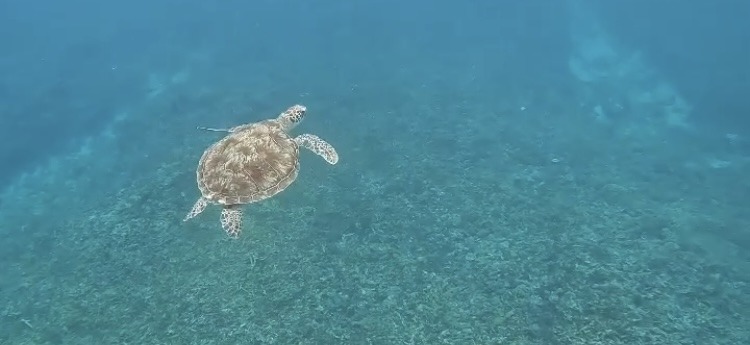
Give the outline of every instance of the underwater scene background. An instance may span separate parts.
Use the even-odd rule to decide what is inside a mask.
[[[748,113],[750,30],[742,19],[750,10],[747,2],[631,1],[607,5],[591,1],[269,1],[196,1],[114,2],[81,0],[28,2],[0,0],[0,119],[0,236],[0,344],[750,344],[750,154]],[[196,126],[227,127],[272,118],[296,102],[308,107],[307,117],[292,134],[315,133],[336,147],[341,159],[334,167],[303,149],[299,179],[275,198],[244,207],[244,231],[238,240],[228,238],[219,225],[219,207],[213,206],[189,222],[181,221],[199,195],[195,169],[202,152],[224,134],[197,130]]]

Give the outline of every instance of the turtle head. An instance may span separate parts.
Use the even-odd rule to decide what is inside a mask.
[[[295,127],[299,123],[301,122],[305,115],[306,111],[306,107],[300,104],[292,106],[279,115],[277,119],[282,126],[285,130],[289,130]]]

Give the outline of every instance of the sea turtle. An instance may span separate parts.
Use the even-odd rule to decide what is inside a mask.
[[[222,206],[221,225],[230,237],[238,238],[242,227],[242,205],[257,202],[271,197],[284,190],[296,179],[299,169],[299,147],[307,148],[333,165],[337,163],[339,158],[334,148],[327,142],[312,134],[304,134],[291,138],[289,132],[305,117],[306,107],[301,105],[293,105],[276,118],[238,126],[228,129],[198,128],[213,131],[228,132],[229,134],[205,150],[199,162],[196,174],[198,187],[202,195],[183,220],[186,221],[200,214],[209,203]]]

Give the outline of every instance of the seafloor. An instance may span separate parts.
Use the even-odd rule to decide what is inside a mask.
[[[346,87],[347,94],[311,92],[297,94],[239,87],[216,90],[187,83],[157,93],[132,109],[124,109],[106,131],[88,138],[80,149],[52,159],[6,188],[0,206],[0,232],[3,242],[0,294],[0,344],[677,344],[750,344],[749,215],[743,207],[750,189],[747,161],[740,156],[742,141],[702,134],[694,128],[672,128],[657,120],[627,114],[611,122],[596,122],[591,110],[598,101],[550,86],[509,83],[503,90],[427,81],[420,85],[396,81]],[[295,131],[316,133],[336,146],[342,159],[335,167],[304,151],[300,178],[277,198],[246,208],[245,231],[239,240],[229,240],[221,230],[216,207],[185,224],[181,220],[198,196],[193,170],[202,151],[221,134],[196,131],[195,126],[222,126],[270,117],[296,102],[307,104],[310,117]]]

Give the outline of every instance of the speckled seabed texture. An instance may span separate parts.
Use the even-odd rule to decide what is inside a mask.
[[[161,89],[142,104],[124,110],[107,131],[85,140],[81,150],[54,158],[17,180],[3,192],[0,212],[3,264],[0,270],[0,344],[741,344],[750,343],[750,265],[748,259],[750,217],[742,206],[750,186],[746,159],[716,153],[725,138],[708,139],[638,119],[615,126],[595,122],[590,110],[595,101],[560,95],[556,90],[508,83],[506,89],[483,95],[459,85],[428,88],[396,80],[378,85],[361,85],[342,100],[315,94],[290,95],[261,89],[183,87],[179,97]],[[195,131],[197,125],[221,126],[272,117],[293,103],[307,104],[309,115],[295,133],[316,133],[336,146],[342,159],[335,167],[304,151],[299,180],[281,195],[245,209],[245,231],[239,240],[227,239],[218,222],[218,209],[212,207],[190,223],[180,222],[198,195],[194,172],[200,154],[220,134]],[[713,158],[736,163],[720,167],[710,164]]]

